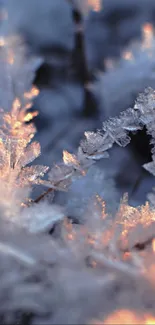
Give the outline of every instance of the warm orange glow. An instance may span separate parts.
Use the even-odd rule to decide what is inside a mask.
[[[155,252],[155,238],[154,240],[153,238],[152,245],[153,252]]]
[[[97,266],[97,262],[93,260],[92,259],[91,263],[90,263],[93,268],[96,268]]]
[[[152,54],[152,50],[154,35],[154,28],[152,24],[148,23],[147,23],[142,26],[142,34],[143,38],[141,46],[141,49],[146,51],[147,49],[148,56],[151,57],[153,53]],[[135,59],[134,52],[133,52],[128,49],[126,49],[122,54],[123,59],[129,61],[133,61]]]
[[[21,105],[20,100],[17,98],[16,98],[13,103],[12,106],[12,114],[16,114],[19,109],[20,109]]]
[[[67,235],[68,240],[75,240],[75,236],[74,235],[70,233],[70,234]]]
[[[73,155],[68,152],[64,150],[63,153],[63,160],[66,165],[77,165],[78,167],[79,164],[75,155]]]
[[[63,225],[64,223],[65,237],[68,239],[66,240],[72,241],[76,239],[76,232],[74,231],[72,223],[66,219],[65,218]]]
[[[101,10],[101,0],[88,0],[88,3],[90,7],[91,8],[95,11],[97,12]]]
[[[96,206],[100,207],[101,213],[101,219],[105,219],[107,217],[106,210],[106,205],[104,200],[103,202],[103,199],[98,195],[96,195],[95,206],[98,207]]]
[[[124,325],[132,324],[136,325],[140,324],[153,325],[155,324],[155,318],[154,318],[150,315],[141,314],[140,317],[138,312],[136,315],[136,313],[129,310],[120,310],[116,311],[111,315],[107,317],[105,321],[101,322],[97,322],[93,324],[113,325],[115,325],[119,324]]]
[[[38,88],[34,86],[33,86],[31,90],[29,91],[31,92],[25,92],[24,95],[25,98],[30,100],[34,97],[38,96],[39,92]]]
[[[24,107],[19,99],[20,98],[15,98],[15,99],[12,104],[12,109],[10,113],[5,113],[3,116],[4,124],[3,128],[7,129],[9,125],[9,131],[11,136],[16,136],[20,138],[22,138],[24,134],[25,130],[25,122],[28,122],[38,115],[38,111],[31,112],[27,112],[27,110],[31,108],[32,104],[31,102],[26,103]],[[24,95],[25,99],[29,100],[35,96],[39,93],[38,89],[36,87],[32,87],[31,91],[29,93],[25,93]],[[35,127],[32,127],[32,134],[29,134],[30,138],[32,138],[34,134],[35,130]]]
[[[146,318],[145,324],[148,325],[155,325],[155,318],[148,318],[147,320]]]
[[[30,112],[26,114],[24,118],[24,122],[28,122],[32,120],[32,119],[38,115],[38,114],[37,110],[36,112],[31,112],[30,114]]]
[[[154,34],[154,29],[152,24],[148,23],[147,23],[145,24],[144,24],[142,28],[143,36],[143,43],[142,48],[146,49],[150,49],[152,46]]]
[[[131,253],[129,252],[125,252],[123,255],[123,260],[129,260],[127,259],[131,258]]]
[[[124,52],[123,52],[122,56],[125,60],[129,60],[130,61],[134,59],[133,54],[131,51],[126,51]]]
[[[137,225],[139,225],[145,228],[152,224],[155,220],[155,210],[150,208],[150,206],[148,202],[147,201],[145,205],[138,208],[135,208],[128,205],[128,203],[123,204],[121,205],[117,215],[118,224],[122,225],[122,233],[123,241],[129,233],[131,233],[132,230],[135,230]]]
[[[131,311],[127,310],[121,310],[114,312],[112,315],[108,316],[108,318],[102,323],[105,325],[109,325],[109,324],[113,325],[118,324],[128,324],[126,325],[133,324],[141,324],[141,318],[140,318]]]

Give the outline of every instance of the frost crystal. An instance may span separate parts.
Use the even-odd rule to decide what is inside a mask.
[[[81,142],[81,147],[83,151],[87,156],[87,158],[97,160],[98,158],[98,156],[100,156],[104,158],[108,157],[106,150],[110,148],[112,145],[107,137],[102,137],[104,136],[98,133],[89,132],[85,132],[85,134],[86,140]]]
[[[102,130],[98,130],[97,132],[85,132],[85,139],[81,141],[81,142],[76,155],[69,153],[66,151],[63,152],[63,163],[54,166],[49,174],[49,181],[43,183],[48,186],[54,189],[62,190],[66,190],[70,185],[73,179],[77,176],[81,175],[85,175],[89,167],[96,161],[100,159],[109,157],[108,151],[115,143],[124,148],[130,141],[129,132],[135,132],[142,129],[145,124],[148,132],[152,137],[152,144],[155,145],[155,134],[154,130],[155,118],[154,110],[155,104],[155,93],[151,88],[147,88],[144,94],[140,94],[135,104],[134,108],[130,108],[125,111],[121,113],[119,117],[111,118],[103,123]],[[143,167],[153,169],[154,161],[148,165],[146,165]],[[154,153],[154,147],[151,152]]]
[[[1,73],[0,84],[1,82],[1,91],[4,90],[4,94],[0,96],[3,109],[1,109],[0,149],[0,176],[2,187],[1,185],[0,205],[4,210],[4,214],[9,216],[16,215],[21,204],[26,197],[26,192],[28,195],[32,184],[40,184],[41,180],[40,179],[49,168],[45,166],[36,166],[26,167],[30,163],[40,155],[40,144],[35,142],[30,143],[36,131],[34,124],[30,121],[37,115],[37,112],[30,113],[28,110],[31,106],[31,100],[38,94],[38,90],[34,87],[31,87],[32,79],[34,75],[34,65],[25,59],[25,53],[23,45],[18,38],[10,37],[5,39],[0,39],[0,56],[1,66],[3,66],[5,80],[3,82],[3,73]],[[21,187],[23,192],[20,193]],[[8,108],[10,111],[7,112]]]

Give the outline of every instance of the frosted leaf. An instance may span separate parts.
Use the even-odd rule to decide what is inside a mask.
[[[132,109],[129,109],[121,113],[119,118],[112,118],[107,121],[103,123],[103,130],[112,138],[113,142],[115,142],[119,145],[124,147],[125,146],[130,142],[130,138],[127,133],[129,131],[136,131],[141,129],[142,127],[140,124],[138,111],[137,112]]]
[[[49,175],[49,181],[44,185],[57,189],[57,190],[66,191],[71,184],[75,176],[81,175],[82,171],[79,166],[78,168],[74,165],[75,166],[71,165],[59,164],[60,165],[55,165],[50,171],[48,177]]]
[[[49,178],[49,179],[53,184],[58,183],[66,179],[66,180],[72,176],[73,172],[72,167],[67,165],[61,164],[57,165],[56,165],[53,167],[52,168],[48,174]]]
[[[21,167],[25,167],[26,165],[30,163],[34,160],[39,156],[41,151],[40,146],[40,144],[36,142],[34,142],[30,144],[25,150],[21,156],[18,162],[18,165],[19,163]]]
[[[26,167],[22,169],[19,175],[19,181],[21,185],[21,186],[25,186],[31,184],[40,184],[41,182],[40,177],[43,177],[46,172],[48,171],[49,167],[45,166],[37,165],[39,166],[35,165],[37,166]]]
[[[83,140],[81,143],[81,147],[84,153],[88,156],[94,155],[105,151],[110,148],[111,148],[112,144],[112,140],[111,142],[110,139],[107,135],[102,135],[99,133],[89,132],[85,132],[85,134],[86,140]]]
[[[144,93],[142,93],[139,95],[135,104],[134,107],[135,110],[139,110],[142,115],[146,115],[146,113],[155,109],[155,92],[152,88],[148,87],[150,88],[145,89]]]
[[[57,182],[55,183],[49,180],[40,180],[39,184],[45,185],[44,186],[54,190],[61,191],[67,191],[72,182],[72,178],[70,177],[68,178],[63,180],[59,182]]]
[[[154,139],[155,135],[154,129],[155,119],[155,92],[153,89],[149,88],[147,88],[144,93],[145,94],[140,94],[138,98],[134,107],[134,109],[139,111],[140,113],[139,119],[142,124],[146,126],[148,134],[150,134]],[[154,140],[152,140],[153,145],[154,144]]]
[[[0,172],[1,178],[7,182],[13,177],[16,185],[23,187],[26,183],[26,176],[27,178],[27,186],[30,182],[35,183],[39,181],[39,177],[43,176],[46,171],[47,173],[48,167],[40,166],[24,167],[28,164],[34,160],[40,153],[40,146],[37,142],[32,143],[26,147],[27,142],[26,139],[22,140],[15,138],[1,138],[0,147],[0,160],[3,164],[0,164]],[[14,185],[10,183],[10,187]]]
[[[1,146],[0,144],[1,149],[0,152],[0,156],[1,158],[4,162],[3,166],[1,166],[1,168],[6,170],[6,174],[9,167],[10,168],[14,168],[19,158],[23,153],[26,145],[26,141],[24,140],[20,141],[22,140],[15,138],[2,137],[0,138]]]
[[[125,146],[130,142],[130,139],[126,132],[123,128],[123,124],[121,120],[121,118],[111,118],[110,120],[103,123],[103,129],[109,136],[112,140],[114,144],[114,142],[117,143],[119,145],[124,147]]]
[[[133,109],[129,109],[124,112],[123,111],[120,115],[120,118],[122,122],[122,127],[127,131],[133,131],[131,132],[137,131],[142,129],[142,125],[140,125],[139,118],[139,114],[135,111]]]
[[[77,161],[77,157],[75,155],[68,153],[70,152],[64,151],[63,152],[63,160],[65,164],[65,165],[70,166],[72,166],[76,168],[79,168],[80,165],[78,159]]]
[[[115,141],[117,144],[123,147],[127,146],[130,142],[130,140],[131,140],[129,136],[125,135],[122,136],[116,140]]]
[[[65,165],[70,166],[73,170],[73,176],[75,175],[82,174],[80,175],[85,175],[85,170],[83,170],[83,159],[82,162],[79,160],[78,160],[76,155],[71,154],[66,151],[63,151],[63,160],[65,164]]]
[[[33,123],[25,124],[25,120],[27,119],[27,116],[29,116],[28,122],[29,121],[36,115],[35,111],[34,113],[27,113],[27,111],[24,107],[20,106],[20,110],[16,112],[17,113],[12,115],[12,111],[9,113],[3,114],[3,124],[1,128],[1,134],[7,135],[11,137],[11,136],[23,139],[25,137],[28,143],[32,138],[34,135],[36,131],[36,129]]]
[[[154,120],[154,114],[153,116],[152,111],[151,111],[147,112],[147,113],[140,116],[140,122],[144,125],[146,125],[150,123]]]
[[[24,167],[27,165],[39,156],[40,152],[40,146],[38,142],[30,143],[36,131],[35,125],[30,121],[39,113],[35,112],[30,112],[29,109],[32,105],[32,101],[39,93],[38,89],[31,84],[34,78],[35,68],[39,66],[39,62],[36,58],[28,57],[26,51],[24,44],[20,38],[11,36],[11,37],[0,38],[0,62],[1,66],[0,87],[0,106],[4,108],[0,112],[0,119],[1,123],[0,134],[0,169],[1,187],[3,187],[3,193],[1,194],[0,207],[2,209],[5,216],[18,215],[22,204],[28,197],[32,184],[41,184],[41,178],[47,171],[49,167],[43,166]],[[5,201],[7,197],[8,202]]]
[[[79,146],[77,153],[77,158],[80,163],[81,167],[84,166],[82,167],[86,169],[88,168],[95,162],[88,160],[88,156],[84,153],[81,147]]]

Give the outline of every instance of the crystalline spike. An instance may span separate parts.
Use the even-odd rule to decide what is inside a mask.
[[[61,164],[57,165],[55,165],[50,171],[48,175],[49,176],[49,180],[53,183],[57,183],[63,181],[65,179],[67,179],[71,177],[73,173],[73,171],[72,167],[67,165]]]
[[[63,160],[65,164],[65,165],[79,167],[79,163],[76,156],[75,155],[68,153],[70,152],[64,151],[63,152]]]
[[[43,177],[46,172],[48,171],[49,167],[45,166],[37,165],[39,166],[35,165],[37,166],[26,167],[22,169],[19,175],[19,181],[21,185],[25,186],[30,184],[39,184],[40,182],[40,177]]]
[[[81,143],[81,147],[84,153],[88,155],[94,155],[98,153],[98,151],[100,152],[105,151],[110,148],[111,148],[112,144],[111,138],[107,136],[109,135],[102,135],[99,133],[89,132],[85,132],[85,134],[86,140],[82,141]]]
[[[153,161],[148,163],[147,163],[143,165],[144,168],[154,176],[155,176],[155,162]]]
[[[30,163],[37,158],[40,154],[41,153],[40,144],[36,142],[31,143],[27,148],[26,148],[24,152],[22,152],[20,157],[18,161],[17,162],[21,167],[25,167],[26,165]]]

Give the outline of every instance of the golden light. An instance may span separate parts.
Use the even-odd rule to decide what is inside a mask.
[[[16,112],[20,109],[21,105],[20,101],[17,97],[13,102],[12,107],[12,113],[15,114],[16,114]]]
[[[150,57],[152,56],[152,48],[154,40],[154,28],[152,24],[148,23],[147,23],[142,26],[142,38],[141,49],[143,50],[147,50],[149,58]],[[134,53],[128,49],[124,50],[126,51],[123,51],[122,56],[123,59],[129,61],[133,61],[135,58]]]
[[[123,309],[121,310],[115,311],[112,315],[108,316],[105,321],[98,323],[96,321],[96,324],[111,325],[115,325],[120,324],[125,325],[132,324],[136,325],[140,324],[153,325],[155,324],[155,318],[150,315],[145,314],[141,314],[141,316],[138,312],[137,315],[135,312],[128,310]]]
[[[29,91],[31,92],[25,92],[24,95],[25,98],[30,100],[34,97],[38,96],[39,92],[38,88],[34,86],[33,86],[31,90]]]
[[[155,252],[155,238],[154,240],[153,238],[152,245],[153,252]]]
[[[79,165],[77,160],[75,156],[76,155],[73,155],[68,152],[64,150],[63,153],[63,161],[65,164],[66,165],[77,165],[78,166]]]
[[[88,5],[89,3],[90,8],[97,12],[101,10],[101,0],[88,0]]]
[[[137,324],[139,323],[139,319],[134,315],[135,314],[127,310],[121,310],[114,313],[114,314],[110,316],[105,320],[104,324]]]
[[[155,325],[155,318],[148,318],[147,320],[146,318],[145,324],[148,325]]]
[[[145,49],[150,49],[152,46],[154,34],[154,29],[152,24],[148,23],[147,23],[142,26],[143,40],[142,48]]]
[[[32,119],[38,115],[38,112],[36,111],[34,112],[30,112],[26,114],[24,118],[24,122],[28,122],[32,120]]]
[[[124,51],[122,55],[123,59],[130,61],[132,61],[134,58],[133,53],[130,51]]]
[[[67,235],[68,240],[75,240],[75,236],[74,235],[70,233],[70,234]]]

